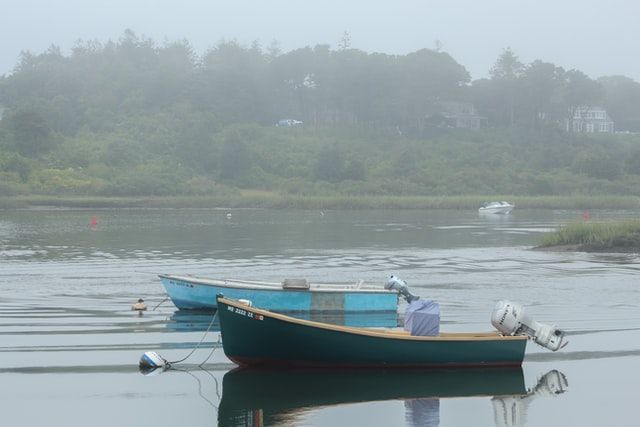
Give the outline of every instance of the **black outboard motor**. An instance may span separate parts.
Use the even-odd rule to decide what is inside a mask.
[[[383,287],[388,290],[394,290],[403,297],[404,297],[407,302],[410,303],[419,299],[420,297],[412,294],[409,289],[405,281],[392,275],[391,275]]]

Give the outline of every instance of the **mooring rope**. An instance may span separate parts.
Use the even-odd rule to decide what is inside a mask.
[[[212,356],[213,352],[219,347],[214,346],[209,354],[205,360],[198,365],[198,367],[202,368],[203,366],[209,359]],[[218,344],[220,344],[220,335],[218,339]]]
[[[154,311],[162,304],[168,300],[169,300],[170,297],[168,296],[166,297],[151,310]]]
[[[216,312],[212,317],[211,321],[208,327],[199,343],[197,344],[187,356],[182,359],[176,361],[168,362],[170,364],[174,364],[182,362],[191,356],[199,347],[203,342],[208,333],[213,325],[218,313],[217,309]],[[214,349],[215,351],[215,346]]]

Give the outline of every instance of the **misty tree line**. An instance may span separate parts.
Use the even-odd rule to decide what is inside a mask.
[[[624,76],[609,76],[593,80],[579,70],[566,70],[553,64],[537,60],[529,64],[523,64],[511,49],[506,48],[490,71],[490,78],[474,81],[471,86],[471,98],[480,110],[489,117],[491,122],[502,125],[520,123],[528,126],[537,127],[551,123],[561,124],[572,117],[578,107],[604,107],[613,118],[618,129],[635,132],[640,131],[640,84],[632,79]]]
[[[314,193],[329,188],[339,192],[433,194],[484,192],[556,193],[571,190],[554,183],[554,173],[580,174],[588,171],[593,179],[619,179],[635,171],[633,146],[613,149],[583,145],[580,156],[570,146],[576,141],[561,132],[561,124],[578,105],[605,106],[621,130],[640,131],[640,84],[622,75],[593,80],[581,72],[538,61],[523,65],[509,48],[499,56],[488,78],[472,81],[465,68],[443,51],[424,49],[405,55],[367,53],[342,44],[336,51],[325,45],[282,52],[275,43],[265,48],[258,45],[242,46],[234,41],[222,41],[198,57],[186,40],[159,45],[128,30],[117,42],[78,42],[67,57],[55,45],[42,54],[23,53],[13,72],[0,78],[0,167],[5,193],[56,192],[115,195],[210,192],[220,182],[233,186]],[[429,117],[442,111],[443,102],[472,102],[493,129],[476,135],[457,134],[430,127]],[[493,167],[495,176],[460,170],[486,166],[485,152],[497,149],[496,141],[534,141],[540,146],[561,145],[563,163],[546,166],[543,154],[524,146],[511,150],[513,157]],[[537,176],[533,187],[529,176],[512,177],[514,164],[527,170],[526,161],[539,157],[543,171],[554,169],[544,180]],[[305,122],[302,129],[275,129],[274,124],[285,117]],[[476,153],[476,159],[455,154],[454,146]],[[600,159],[609,169],[586,167],[590,159]],[[595,191],[611,191],[607,184],[595,184]],[[474,140],[482,141],[482,150],[468,146]],[[579,180],[563,178],[577,187]],[[467,164],[451,160],[457,155]],[[503,159],[502,148],[494,154]]]

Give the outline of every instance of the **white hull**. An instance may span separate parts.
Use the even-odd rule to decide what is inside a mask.
[[[515,206],[506,202],[494,202],[496,203],[491,203],[478,209],[479,213],[484,214],[509,214]]]

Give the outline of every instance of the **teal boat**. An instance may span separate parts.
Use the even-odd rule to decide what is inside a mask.
[[[188,310],[213,310],[217,308],[216,296],[219,292],[233,299],[251,299],[256,305],[266,309],[287,312],[396,312],[398,307],[398,292],[378,286],[368,286],[360,282],[349,284],[322,284],[310,283],[304,279],[286,279],[281,283],[239,280],[202,278],[161,274],[159,276],[167,294],[177,308]]]
[[[521,366],[524,357],[527,340],[525,335],[504,336],[497,332],[469,333],[440,333],[436,336],[414,336],[404,331],[343,326],[300,319],[254,307],[219,295],[217,299],[220,327],[224,351],[229,359],[241,366],[324,367],[347,367],[426,368],[508,366]]]

